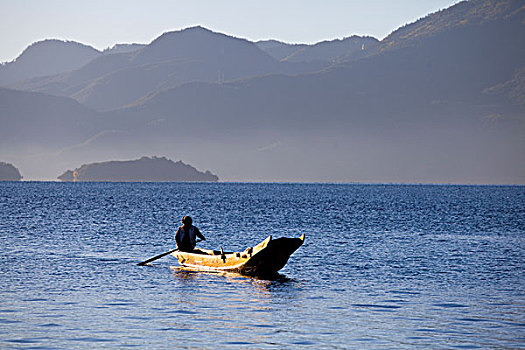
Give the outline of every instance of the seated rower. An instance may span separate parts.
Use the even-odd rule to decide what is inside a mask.
[[[202,240],[205,240],[205,238],[199,230],[198,228],[192,225],[192,218],[188,216],[184,216],[181,221],[183,225],[178,227],[175,237],[176,246],[179,251],[189,252],[193,251],[196,245],[196,237],[198,237]]]

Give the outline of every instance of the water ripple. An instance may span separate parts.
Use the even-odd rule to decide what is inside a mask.
[[[525,295],[522,272],[525,265],[525,186],[433,186],[298,184],[268,184],[36,183],[0,183],[0,243],[4,253],[0,258],[0,326],[0,348],[82,349],[171,348],[225,349],[250,348],[287,349],[305,348],[318,349],[525,348]],[[189,214],[208,239],[199,246],[212,249],[244,250],[271,234],[275,237],[307,235],[305,244],[294,254],[280,274],[269,279],[258,279],[232,274],[192,272],[179,269],[175,260],[168,256],[142,268],[135,263],[173,248],[173,235],[181,216]]]

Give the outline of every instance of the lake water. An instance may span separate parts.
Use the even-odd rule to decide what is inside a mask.
[[[525,348],[525,186],[257,184],[111,183],[20,183],[0,183],[0,349],[204,349],[300,349],[450,349]],[[179,264],[169,255],[145,267],[136,263],[173,248],[173,234],[182,215],[190,215],[208,240],[199,244],[202,248],[242,250],[265,239],[268,235],[294,237],[306,233],[306,240],[274,281],[241,276],[186,271],[170,268]]]

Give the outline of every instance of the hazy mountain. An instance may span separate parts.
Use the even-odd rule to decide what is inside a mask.
[[[0,65],[0,86],[4,86],[30,79],[46,77],[68,72],[78,69],[95,59],[102,56],[120,53],[127,53],[139,50],[147,46],[142,44],[117,44],[101,52],[93,47],[72,41],[66,41],[51,39],[36,42],[27,47],[20,56],[11,62],[6,62]]]
[[[379,42],[378,40],[372,37],[365,37],[353,36],[340,40],[324,41],[314,45],[308,46],[296,51],[282,60],[290,62],[328,61],[334,63],[345,60],[355,60],[363,57],[367,55],[378,46]]]
[[[111,47],[107,48],[102,51],[104,55],[105,54],[126,53],[127,53],[136,51],[145,47],[147,45],[143,44],[134,43],[130,44],[116,44]]]
[[[43,40],[32,44],[23,51],[21,55],[11,62],[4,63],[0,65],[0,86],[6,86],[11,83],[30,78],[55,74],[70,71],[78,68],[84,65],[93,59],[101,55],[101,52],[89,46],[77,42],[56,40]]]
[[[184,163],[182,161],[174,162],[164,157],[143,157],[139,159],[128,161],[112,161],[97,163],[86,164],[72,171],[68,170],[57,178],[63,181],[75,181],[79,182],[86,181],[149,182],[179,182],[210,181],[214,182],[218,181],[218,177],[209,171],[201,172],[192,166]]]
[[[420,34],[421,38],[408,35],[407,42],[391,43],[393,39],[405,37],[395,32],[384,42],[376,54],[319,73],[293,77],[270,76],[222,85],[196,83],[154,94],[122,112],[131,120],[143,118],[167,118],[166,125],[185,125],[190,130],[195,130],[221,142],[227,142],[221,137],[224,133],[263,135],[279,146],[285,142],[303,146],[307,154],[331,158],[345,172],[359,175],[351,178],[384,181],[420,181],[425,178],[434,181],[491,181],[494,177],[506,182],[523,182],[525,171],[523,164],[524,144],[524,109],[509,96],[520,97],[525,59],[524,5],[519,1],[472,1],[457,5],[438,14],[445,26]],[[298,168],[297,156],[290,166],[283,160],[270,169],[292,172]],[[317,149],[309,149],[312,137],[338,145],[333,150],[321,143]],[[387,165],[396,169],[396,175],[386,171]],[[494,93],[494,88],[501,85],[501,94]],[[420,22],[435,21],[433,15]],[[418,31],[418,24],[400,29],[413,28]]]
[[[104,114],[87,111],[84,120],[96,120],[80,130],[66,123],[62,133],[54,133],[55,153],[38,159],[67,168],[98,159],[128,159],[139,154],[165,154],[170,157],[190,159],[192,164],[214,169],[226,180],[279,181],[450,182],[487,183],[525,183],[525,113],[524,109],[525,33],[525,5],[519,0],[472,0],[431,15],[394,32],[359,59],[349,57],[328,69],[306,74],[284,75],[290,67],[264,53],[255,44],[198,28],[166,34],[140,51],[99,57],[80,69],[59,77],[47,78],[47,87],[59,89],[97,106],[108,106],[110,97],[121,104],[148,90],[141,98],[120,109]],[[7,127],[3,133],[11,138],[0,146],[0,158],[15,161],[30,179],[34,173],[35,158],[15,158],[18,146],[26,144]],[[0,107],[9,106],[12,119],[34,119],[39,109],[25,110],[45,97],[40,94],[20,95],[20,102],[12,104],[0,90]],[[71,116],[80,115],[81,105],[63,98],[55,102],[77,111]],[[80,132],[72,148],[59,139]],[[257,77],[230,80],[229,74],[248,74]],[[114,92],[130,89],[121,96]]]
[[[328,63],[334,63],[345,60],[353,60],[361,58],[373,52],[379,44],[378,40],[372,37],[365,37],[354,36],[346,38],[320,42],[313,45],[299,44],[289,44],[273,40],[261,41],[257,42],[257,46],[270,55],[280,61],[287,62],[311,62],[324,61]]]
[[[249,61],[253,60],[259,64],[267,67],[275,64],[275,61],[269,56],[264,53],[251,42],[244,39],[235,38],[224,34],[213,32],[203,27],[197,26],[178,31],[165,33],[156,39],[136,55],[133,62],[142,63],[162,62],[166,60],[182,60],[191,59],[196,60],[217,61],[230,64],[232,59],[237,63],[242,63],[241,71],[246,64],[252,70]],[[234,74],[240,74],[235,71]]]
[[[133,58],[133,53],[119,53],[101,56],[94,59],[80,68],[69,72],[60,74],[34,78],[19,82],[10,85],[11,88],[22,90],[45,93],[60,96],[71,96],[84,88],[97,79],[126,67],[130,65],[129,61]]]
[[[42,92],[63,96],[69,96],[91,108],[105,110],[121,107],[155,91],[178,86],[185,83],[197,81],[214,82],[221,82],[271,73],[283,73],[294,74],[323,68],[324,64],[281,64],[260,49],[252,42],[213,32],[201,27],[194,27],[179,31],[165,33],[148,45],[137,51],[127,53],[103,56],[75,71],[57,76],[33,79],[12,86],[17,89]]]
[[[22,179],[22,177],[19,171],[16,167],[9,163],[1,162],[0,160],[0,181],[18,181]]]
[[[28,92],[0,88],[0,158],[15,162],[27,179],[55,179],[58,174],[65,169],[75,168],[79,163],[92,162],[102,159],[129,159],[145,153],[165,153],[182,158],[187,157],[170,143],[170,152],[166,152],[166,142],[159,143],[155,141],[158,131],[163,129],[162,121],[149,120],[142,124],[129,123],[127,119],[121,119],[109,113],[100,113],[87,108],[71,98],[54,96],[40,93]],[[206,168],[206,162],[197,162]]]
[[[40,149],[66,146],[84,141],[98,130],[97,123],[102,119],[100,114],[90,110],[72,99],[30,92],[26,92],[0,88],[0,151],[19,151],[31,148]]]
[[[256,42],[257,46],[271,56],[280,61],[286,58],[296,52],[306,48],[310,45],[304,44],[290,44],[275,40],[263,40]]]
[[[147,114],[152,117],[172,114],[173,118],[182,118],[178,114],[186,116],[187,120],[195,122],[201,118],[206,118],[203,122],[221,123],[227,120],[258,124],[271,122],[294,125],[311,117],[313,122],[325,125],[329,122],[339,123],[356,114],[361,118],[364,113],[378,120],[384,118],[390,119],[393,114],[417,113],[447,105],[458,104],[465,110],[499,108],[508,113],[518,112],[512,102],[488,95],[486,89],[512,80],[517,85],[521,80],[515,76],[525,65],[525,26],[522,22],[525,11],[517,12],[509,5],[509,14],[503,19],[496,17],[492,20],[485,19],[483,23],[474,22],[470,25],[455,26],[451,23],[455,20],[469,23],[469,18],[458,17],[456,7],[463,13],[465,4],[461,3],[439,14],[443,21],[450,23],[449,30],[437,30],[423,40],[411,45],[398,44],[398,49],[383,49],[377,54],[313,74],[289,77],[274,75],[226,84],[191,84],[154,94],[127,109],[131,113]],[[467,3],[474,14],[477,7],[486,8],[488,2],[474,0]],[[521,1],[507,1],[507,3],[521,6]],[[414,120],[413,115],[407,115],[408,120]],[[390,46],[390,38],[383,45]],[[395,31],[389,38],[398,36]]]
[[[460,33],[468,28],[474,29],[478,26],[483,26],[501,23],[507,21],[519,22],[523,20],[525,11],[523,1],[517,0],[471,0],[461,2],[450,8],[442,10],[427,16],[413,23],[408,24],[396,30],[384,39],[379,51],[387,51],[418,44],[433,37],[445,32],[456,32]],[[509,39],[504,37],[500,37],[501,42]],[[517,31],[513,36],[520,35]]]

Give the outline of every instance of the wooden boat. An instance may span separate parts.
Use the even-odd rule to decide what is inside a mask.
[[[215,271],[234,272],[246,275],[269,275],[274,274],[285,266],[289,258],[304,242],[305,236],[304,234],[297,238],[282,238],[272,239],[271,235],[260,243],[241,252],[227,252],[214,250],[196,249],[191,252],[185,252],[177,251],[170,253],[177,258],[182,268],[186,268],[209,271]]]

